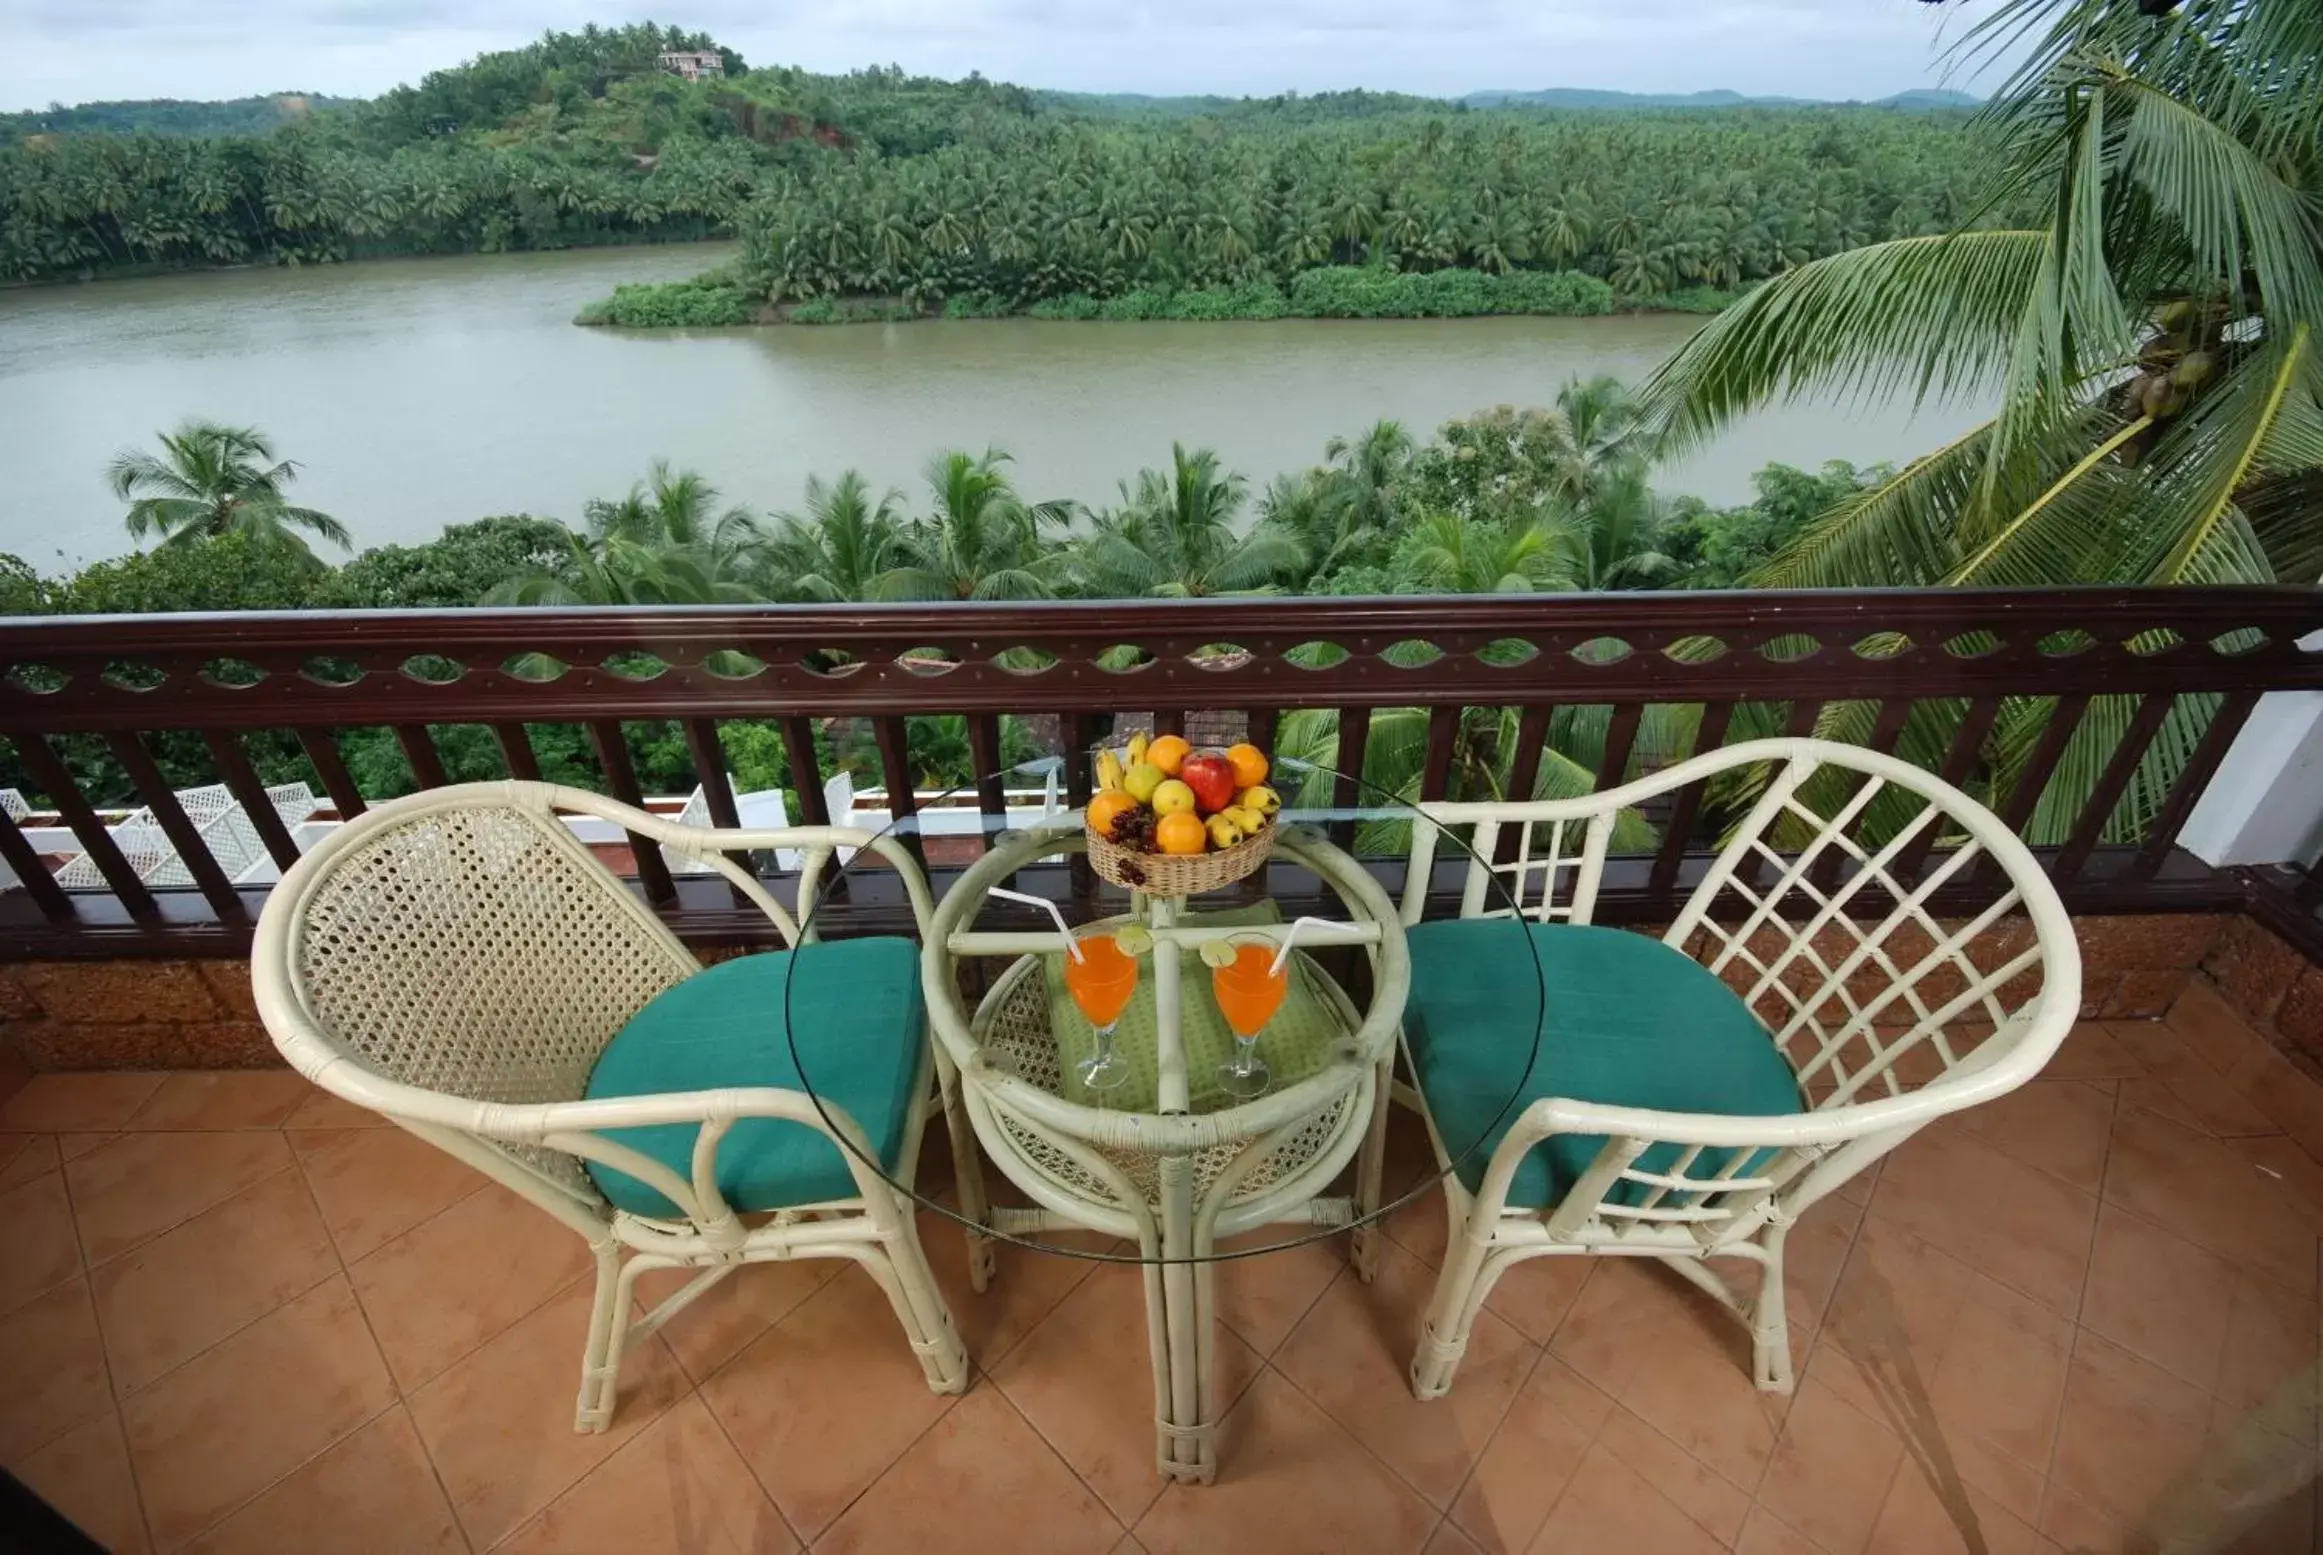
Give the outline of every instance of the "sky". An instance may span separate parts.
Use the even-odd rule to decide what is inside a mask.
[[[654,18],[709,32],[751,61],[837,71],[879,62],[952,78],[976,69],[995,79],[1068,90],[1255,95],[1364,86],[1452,97],[1476,89],[1581,86],[1637,91],[1737,90],[1753,94],[1872,99],[1913,87],[1977,83],[1944,80],[1941,49],[1993,1],[1931,5],[1904,0],[1153,0],[665,0],[649,10],[583,0],[0,0],[0,111],[101,99],[164,97],[215,99],[291,90],[365,97],[481,52],[520,45],[548,29]]]

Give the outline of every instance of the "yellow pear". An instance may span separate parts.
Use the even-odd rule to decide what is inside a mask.
[[[1179,779],[1166,779],[1153,788],[1149,803],[1158,816],[1194,812],[1197,803],[1194,791]]]

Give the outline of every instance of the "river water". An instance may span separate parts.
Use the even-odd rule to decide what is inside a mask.
[[[1104,501],[1141,466],[1166,464],[1173,439],[1212,447],[1254,482],[1321,460],[1325,440],[1393,416],[1422,436],[1448,418],[1497,403],[1542,404],[1572,375],[1644,376],[1701,323],[1688,317],[1196,324],[1003,321],[629,333],[572,326],[574,311],[618,282],[688,276],[726,253],[707,245],[380,262],[299,270],[250,270],[0,293],[0,546],[49,571],[126,549],[121,507],[101,478],[109,456],[191,416],[260,427],[302,468],[294,498],[340,517],[361,545],[425,539],[452,522],[519,510],[575,521],[586,497],[619,494],[658,456],[706,472],[731,499],[774,510],[797,507],[805,477],[853,468],[918,495],[920,468],[940,448],[1007,448],[1027,496]],[[1663,489],[1737,501],[1766,461],[1900,460],[1935,447],[1973,422],[1973,406],[1862,412],[1804,403],[1766,412],[1656,476]]]

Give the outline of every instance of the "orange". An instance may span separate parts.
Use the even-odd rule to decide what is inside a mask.
[[[1100,836],[1112,837],[1116,823],[1121,816],[1138,808],[1137,801],[1125,792],[1107,789],[1093,796],[1087,808],[1087,825]]]
[[[1206,829],[1201,819],[1188,811],[1161,816],[1155,828],[1155,842],[1161,853],[1181,855],[1200,854],[1206,850],[1208,839]]]
[[[1164,735],[1150,742],[1145,754],[1145,760],[1161,769],[1165,775],[1176,777],[1183,763],[1192,750],[1189,742],[1177,735]]]
[[[1233,767],[1237,791],[1242,790],[1264,783],[1269,771],[1269,760],[1265,754],[1251,743],[1237,743],[1226,750],[1225,755]]]

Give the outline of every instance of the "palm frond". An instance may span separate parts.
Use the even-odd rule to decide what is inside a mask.
[[[1994,427],[1989,421],[1962,435],[1951,444],[1910,464],[1884,482],[1850,496],[1809,525],[1749,581],[1762,587],[1842,587],[1931,586],[1955,565],[1954,531],[1977,486]]]
[[[1835,392],[1875,401],[1908,392],[1913,403],[1988,387],[2011,360],[2026,310],[2039,292],[2053,243],[2048,231],[1972,231],[1878,243],[1810,262],[1773,279],[1712,320],[1648,381],[1642,396],[1668,447],[1681,447],[1717,431],[1737,416],[1779,397]]]
[[[1989,541],[1957,565],[1941,580],[1948,586],[2044,586],[2083,577],[2091,562],[2112,550],[2107,537],[2122,526],[2125,511],[2136,502],[2136,477],[2111,460],[2114,453],[2152,423],[2142,415],[2090,450],[2035,499],[2012,516]]]
[[[2255,277],[2265,312],[2279,318],[2311,320],[2323,317],[2323,273],[2320,269],[2311,194],[2287,180],[2275,166],[2218,124],[2112,61],[2098,64],[2094,74],[2129,110],[2121,150],[2122,169],[2175,224],[2190,249],[2200,277],[2239,296],[2246,270]]]
[[[2174,495],[2175,542],[2145,576],[2145,581],[2163,583],[2193,580],[2196,560],[2229,543],[2243,553],[2242,537],[2225,534],[2231,525],[2248,535],[2248,524],[2234,504],[2237,494],[2256,471],[2293,471],[2323,466],[2323,428],[2303,387],[2310,372],[2311,335],[2303,320],[2281,342],[2269,341],[2189,413],[2156,451],[2156,463],[2168,472],[2162,480]],[[2260,550],[2253,535],[2247,549]]]

